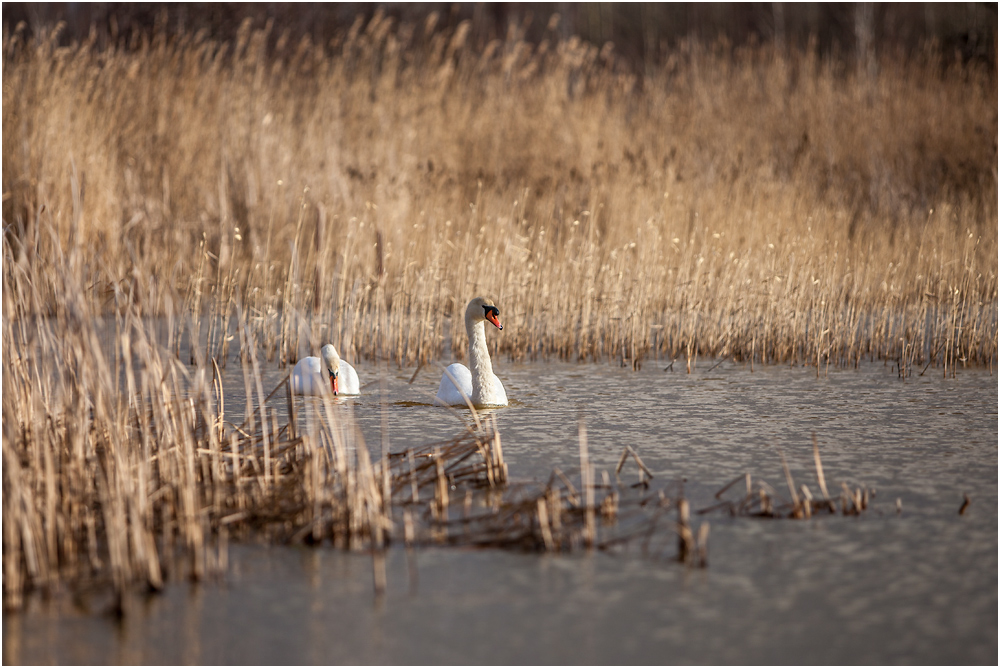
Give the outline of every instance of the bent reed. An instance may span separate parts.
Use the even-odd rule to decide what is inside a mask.
[[[93,580],[121,594],[137,581],[155,589],[173,572],[198,577],[223,569],[230,532],[306,540],[314,532],[377,553],[388,537],[394,481],[332,414],[301,431],[266,414],[237,430],[227,425],[216,369],[236,359],[242,363],[252,410],[266,402],[258,368],[264,359],[286,364],[332,340],[347,359],[383,359],[410,366],[465,351],[460,313],[471,294],[490,294],[504,310],[505,335],[491,339],[491,353],[518,359],[618,360],[637,367],[644,359],[710,356],[762,363],[857,365],[862,359],[891,360],[904,374],[933,367],[947,377],[959,365],[993,365],[997,358],[997,99],[995,70],[952,62],[932,48],[911,59],[884,55],[873,74],[806,52],[685,42],[641,76],[620,66],[612,50],[556,37],[530,45],[518,28],[480,50],[467,43],[468,26],[396,25],[380,14],[324,44],[294,43],[269,30],[244,29],[235,44],[216,43],[199,34],[135,36],[122,46],[99,51],[92,42],[58,48],[55,28],[28,42],[18,28],[3,35],[3,527],[4,605],[18,607],[27,589]],[[551,548],[593,540],[594,509],[618,502],[586,501],[583,533],[559,534],[555,521],[569,492],[551,484],[541,496],[520,499],[539,518],[525,540]],[[485,439],[468,440],[457,453],[481,452],[491,480],[498,473]]]

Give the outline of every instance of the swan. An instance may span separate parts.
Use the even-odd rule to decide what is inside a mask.
[[[322,359],[312,356],[301,359],[293,369],[291,378],[293,395],[323,395],[332,391],[333,395],[358,395],[360,389],[358,376],[353,366],[341,360],[334,346],[328,343],[321,348]],[[327,383],[326,376],[330,379]]]
[[[503,327],[499,320],[499,310],[491,299],[478,297],[469,302],[465,314],[465,325],[469,342],[469,359],[472,371],[463,364],[457,363],[448,366],[442,377],[436,399],[437,404],[457,406],[467,406],[463,393],[474,406],[507,406],[508,400],[503,385],[498,377],[494,374],[485,336],[485,322],[488,321],[502,331]]]

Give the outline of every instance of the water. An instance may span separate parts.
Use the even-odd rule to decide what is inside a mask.
[[[511,478],[545,481],[553,467],[569,470],[578,467],[578,421],[585,420],[591,457],[598,468],[612,472],[625,444],[637,450],[660,484],[683,480],[694,509],[710,506],[716,490],[747,471],[784,490],[778,449],[785,453],[797,482],[817,491],[812,464],[812,433],[819,440],[828,486],[839,489],[840,480],[877,489],[871,508],[860,517],[817,517],[810,521],[762,520],[710,514],[709,567],[697,570],[632,549],[624,554],[541,555],[466,549],[421,549],[415,555],[415,579],[402,549],[389,550],[387,594],[378,599],[373,595],[371,558],[327,548],[233,546],[224,583],[172,583],[163,594],[139,601],[123,622],[59,602],[32,601],[24,614],[4,614],[4,663],[533,663],[818,663],[993,664],[997,663],[998,381],[984,370],[962,370],[954,380],[933,369],[904,381],[882,364],[820,374],[813,369],[702,364],[690,375],[649,363],[638,373],[606,365],[496,364],[513,406],[496,410]],[[386,416],[392,450],[454,436],[469,415],[427,405],[437,388],[440,372],[426,368],[408,385],[413,369],[388,372]],[[363,397],[347,400],[373,452],[380,446],[382,415],[375,383]],[[244,405],[242,381],[233,368],[225,381],[227,413]],[[373,365],[358,365],[363,384],[378,377]],[[284,373],[271,369],[264,381],[272,386]],[[965,493],[972,501],[964,515],[957,514]],[[622,478],[637,474],[628,463]]]

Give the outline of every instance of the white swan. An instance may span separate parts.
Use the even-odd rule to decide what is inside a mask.
[[[321,350],[322,359],[312,356],[301,359],[293,369],[291,378],[293,395],[323,395],[331,392],[335,395],[358,395],[360,388],[359,379],[356,371],[350,364],[341,360],[334,346],[327,343]]]
[[[494,374],[485,336],[485,322],[488,321],[502,331],[503,327],[499,320],[499,310],[491,299],[477,297],[468,304],[465,314],[465,324],[469,341],[469,358],[471,370],[461,363],[451,364],[443,375],[436,398],[438,404],[457,406],[467,406],[464,396],[475,406],[507,406],[508,400],[503,385],[498,377]]]

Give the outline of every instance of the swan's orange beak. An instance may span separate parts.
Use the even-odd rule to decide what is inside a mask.
[[[498,329],[502,330],[503,326],[500,322],[497,315],[494,311],[488,311],[485,315],[486,319],[496,326]]]
[[[331,385],[334,396],[338,396],[338,378],[335,374],[331,374]]]

